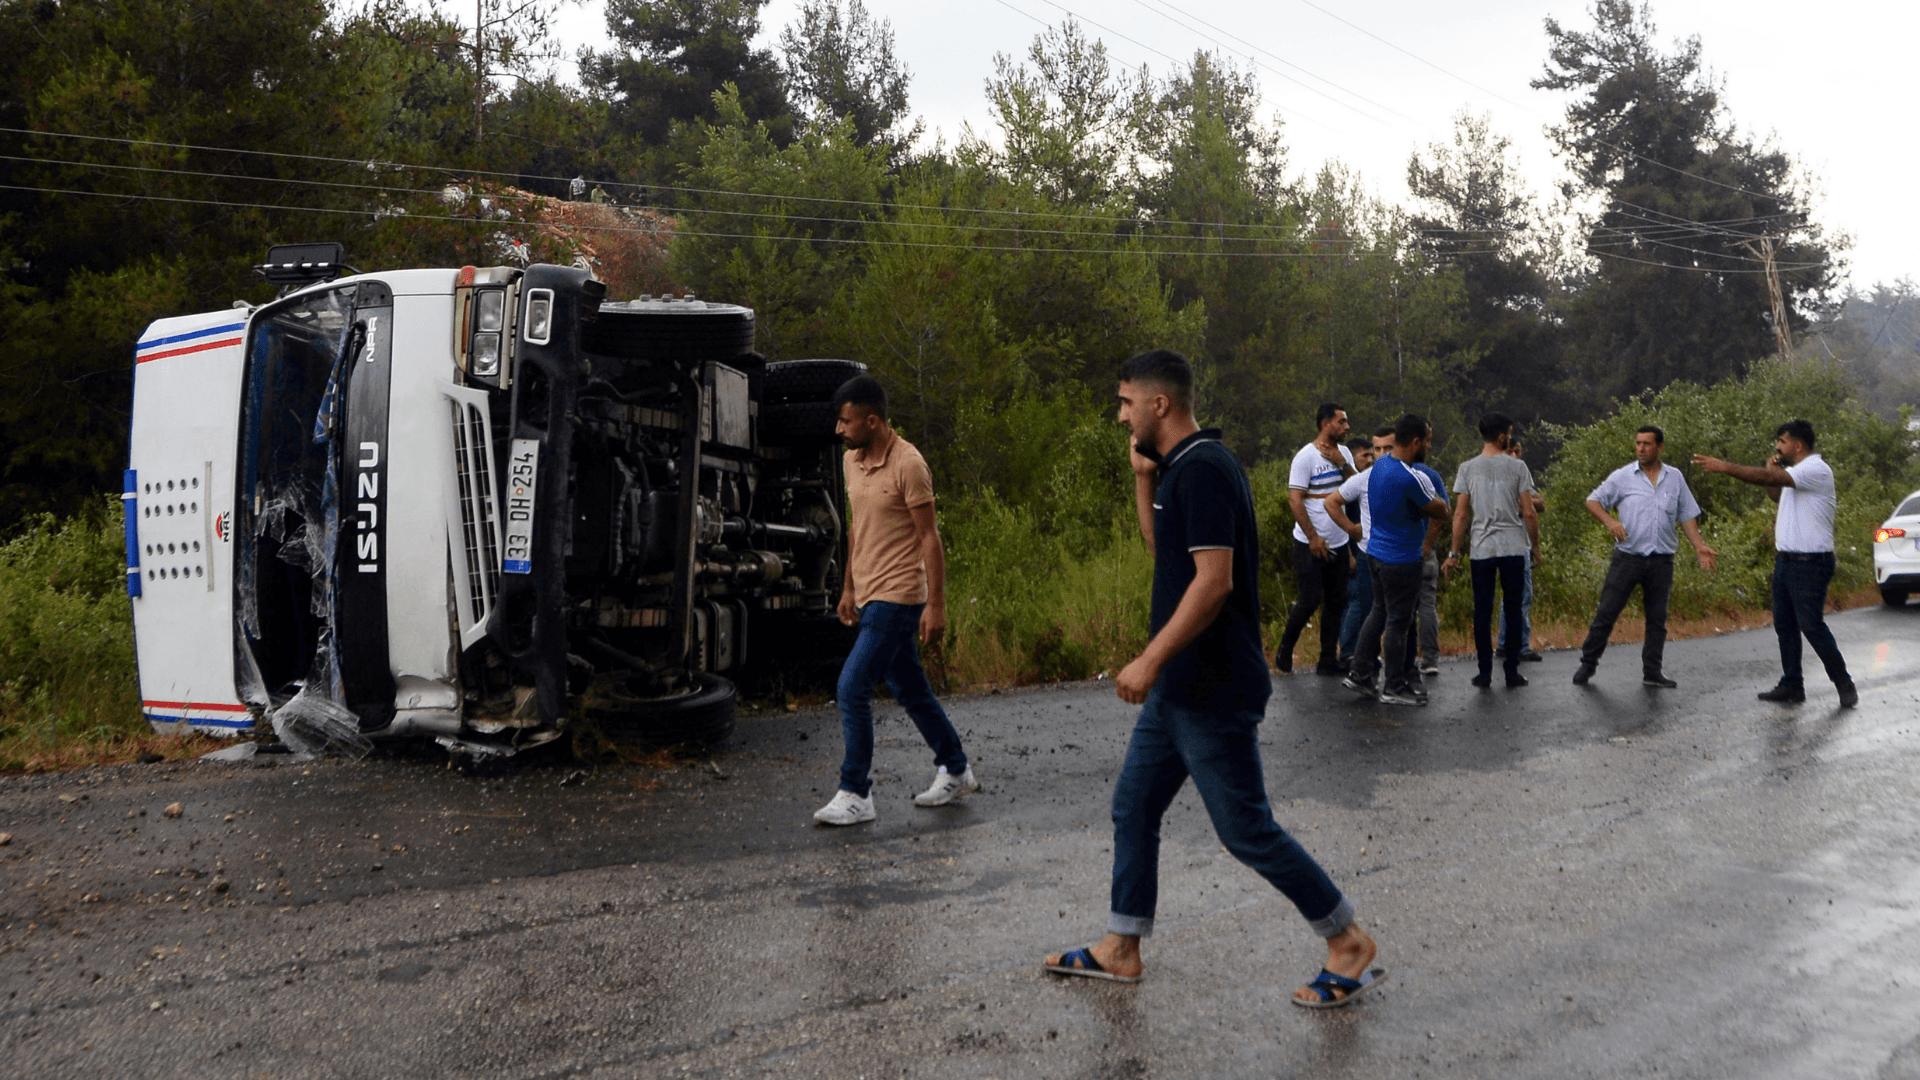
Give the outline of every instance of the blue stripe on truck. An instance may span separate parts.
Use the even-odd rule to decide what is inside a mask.
[[[138,491],[137,470],[128,469],[124,471],[123,506],[127,575],[127,590],[130,598],[139,598],[142,594],[140,571],[137,514],[137,501]]]

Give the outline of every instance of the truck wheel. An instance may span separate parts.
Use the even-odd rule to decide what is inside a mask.
[[[828,402],[840,385],[852,378],[869,373],[866,365],[855,361],[831,359],[805,359],[772,363],[766,366],[761,399],[763,411],[769,404]]]
[[[1897,608],[1905,606],[1910,594],[1908,589],[1890,589],[1882,587],[1880,591],[1884,603],[1888,606]]]
[[[586,352],[621,358],[678,363],[729,359],[752,351],[755,331],[754,312],[736,305],[695,301],[647,301],[603,304],[596,315],[582,326],[582,346]]]
[[[724,745],[734,731],[736,692],[734,684],[723,677],[696,672],[690,691],[665,697],[641,697],[617,686],[602,703],[587,708],[588,714],[609,738],[632,740],[665,747],[685,745],[712,748]]]
[[[762,405],[758,428],[761,441],[767,445],[803,448],[831,443],[836,440],[836,416],[831,401],[802,401]]]

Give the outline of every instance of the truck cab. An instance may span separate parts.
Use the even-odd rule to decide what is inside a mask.
[[[863,366],[833,359],[768,365],[753,350],[753,312],[688,296],[615,302],[586,270],[552,265],[347,273],[337,244],[276,249],[261,272],[286,287],[272,303],[156,321],[136,345],[133,420],[125,489],[128,571],[144,713],[156,727],[242,733],[263,724],[300,750],[415,734],[434,737],[460,755],[501,755],[556,738],[581,717],[661,742],[715,742],[731,731],[735,680],[762,643],[831,639],[844,550],[841,465],[827,398]]]

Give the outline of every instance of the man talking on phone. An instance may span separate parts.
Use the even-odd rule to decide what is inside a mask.
[[[1047,972],[1134,983],[1142,978],[1141,939],[1152,932],[1156,910],[1161,819],[1190,776],[1226,849],[1279,890],[1328,946],[1324,967],[1290,999],[1306,1008],[1344,1007],[1382,981],[1386,972],[1371,967],[1378,947],[1354,920],[1354,908],[1315,860],[1273,818],[1262,769],[1258,731],[1272,687],[1262,648],[1256,576],[1260,555],[1251,493],[1244,471],[1216,429],[1199,429],[1193,414],[1193,377],[1187,361],[1176,353],[1157,349],[1131,358],[1119,371],[1119,420],[1131,429],[1138,521],[1154,559],[1149,643],[1115,678],[1117,696],[1140,709],[1112,799],[1114,846],[1110,913],[1103,941],[1045,958]]]

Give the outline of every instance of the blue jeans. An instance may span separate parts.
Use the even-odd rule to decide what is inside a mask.
[[[1520,623],[1522,650],[1531,649],[1531,608],[1534,596],[1530,557],[1525,564],[1522,595]],[[1498,612],[1498,629],[1497,638],[1503,642],[1506,637],[1506,616],[1504,607]]]
[[[1338,655],[1341,666],[1350,669],[1361,628],[1371,608],[1372,600],[1371,577],[1367,555],[1357,549],[1357,545],[1349,545],[1353,550],[1355,563],[1349,579],[1348,598],[1342,618],[1338,644]]]
[[[1830,679],[1838,686],[1850,686],[1851,680],[1833,634],[1826,624],[1824,614],[1828,586],[1835,572],[1835,556],[1831,553],[1778,553],[1772,580],[1772,611],[1782,664],[1781,685],[1802,686],[1802,634],[1820,658]]]
[[[915,639],[924,605],[904,605],[872,600],[861,609],[858,636],[840,674],[836,698],[842,715],[845,755],[838,787],[865,798],[869,793],[874,740],[871,701],[874,686],[884,679],[897,702],[903,706],[935,755],[935,763],[956,775],[965,771],[967,762],[959,737],[932,691],[919,659]]]
[[[1519,635],[1524,572],[1530,557],[1525,555],[1470,559],[1474,609],[1474,635],[1480,676],[1490,676],[1493,658],[1492,634],[1494,595],[1497,581],[1507,622],[1504,638],[1504,670],[1509,678],[1517,674],[1524,645]]]
[[[1353,921],[1353,908],[1317,862],[1275,822],[1265,789],[1258,739],[1259,710],[1248,710],[1242,715],[1220,715],[1165,700],[1157,687],[1150,692],[1136,722],[1112,802],[1115,842],[1109,933],[1144,936],[1152,932],[1157,900],[1157,867],[1163,814],[1191,775],[1223,846],[1285,895],[1323,938],[1335,936]]]

